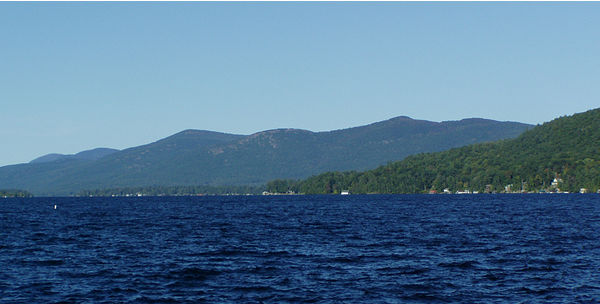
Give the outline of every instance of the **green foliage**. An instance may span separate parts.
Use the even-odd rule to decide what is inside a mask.
[[[330,172],[311,177],[303,181],[294,183],[294,187],[305,193],[339,193],[340,189],[348,189],[353,193],[426,193],[433,189],[439,192],[446,188],[454,192],[467,189],[473,191],[504,191],[506,185],[513,185],[513,190],[537,191],[542,189],[555,190],[551,186],[552,181],[557,177],[562,180],[558,187],[563,191],[578,192],[581,187],[596,192],[600,186],[600,108],[568,117],[563,117],[536,127],[513,140],[505,140],[492,143],[475,144],[442,152],[413,155],[401,161],[388,164],[373,170],[362,172]]]
[[[0,198],[17,197],[21,197],[23,198],[28,197],[32,197],[32,194],[24,190],[8,189],[0,189]]]
[[[275,193],[286,193],[290,192],[299,193],[299,187],[298,189],[299,183],[299,181],[295,180],[285,180],[277,179],[279,180],[274,180],[267,183],[266,188],[268,192]]]
[[[263,192],[263,187],[243,186],[221,186],[217,187],[207,186],[150,186],[146,187],[131,187],[106,189],[86,190],[80,192],[77,196],[135,196],[139,195],[144,196],[181,196],[204,195],[219,195],[242,194],[259,194]]]

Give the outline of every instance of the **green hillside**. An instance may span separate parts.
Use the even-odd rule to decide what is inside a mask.
[[[276,178],[299,179],[323,172],[349,170],[367,170],[417,153],[440,151],[469,144],[515,137],[532,126],[514,122],[503,122],[481,119],[469,119],[439,123],[402,117],[358,127],[327,132],[316,132],[294,129],[279,129],[260,132],[250,135],[236,135],[207,131],[187,130],[153,143],[116,152],[94,160],[70,157],[53,161],[0,167],[0,187],[26,189],[37,195],[70,195],[79,193],[83,190],[159,186],[190,186],[261,185]]]
[[[543,191],[560,191],[578,192],[581,187],[596,193],[600,186],[600,108],[567,117],[562,117],[531,129],[515,139],[490,143],[476,144],[437,153],[419,154],[366,172],[330,172],[311,177],[302,181],[292,181],[276,180],[268,184],[268,190],[275,192],[283,192],[289,190],[305,193],[339,193],[342,189],[355,193],[426,193],[432,190],[442,192],[446,188],[453,192],[466,190],[484,192],[504,192],[510,184],[510,190]],[[555,178],[560,182],[557,186],[551,185]]]

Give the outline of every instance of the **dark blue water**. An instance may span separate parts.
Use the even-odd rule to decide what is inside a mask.
[[[176,303],[213,302],[230,303],[292,303],[305,302],[328,303],[451,303],[600,303],[600,195],[494,195],[338,196],[131,198],[0,199],[0,303]]]

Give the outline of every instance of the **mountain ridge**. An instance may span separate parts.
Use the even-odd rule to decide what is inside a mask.
[[[148,144],[121,150],[95,160],[69,159],[65,161],[14,165],[0,168],[0,187],[25,189],[37,195],[71,195],[86,189],[150,186],[208,185],[212,186],[231,185],[258,185],[277,178],[302,178],[330,170],[352,170],[367,169],[417,153],[443,150],[476,142],[483,142],[516,136],[532,126],[514,122],[499,122],[491,120],[475,121],[433,122],[400,116],[387,120],[353,128],[316,132],[301,129],[283,128],[262,131],[247,135],[241,135],[202,130],[188,129]]]
[[[291,191],[311,194],[340,193],[342,189],[357,193],[420,193],[449,191],[501,192],[528,191],[557,192],[597,192],[600,188],[600,108],[568,116],[563,116],[533,128],[513,139],[507,139],[494,142],[473,144],[435,153],[421,153],[374,169],[361,172],[327,172],[299,181],[273,181],[268,184],[268,190],[272,192],[282,192]]]
[[[106,148],[100,147],[101,148],[96,148],[79,152],[75,154],[68,154],[52,153],[44,155],[34,159],[29,162],[31,164],[48,162],[61,161],[72,159],[77,159],[96,160],[111,154],[119,151],[120,150],[110,148]]]

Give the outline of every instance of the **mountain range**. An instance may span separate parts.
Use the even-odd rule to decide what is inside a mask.
[[[106,148],[96,148],[89,150],[84,151],[74,154],[63,154],[53,153],[42,156],[35,159],[29,162],[31,164],[39,163],[52,162],[66,160],[70,159],[91,160],[96,160],[108,155],[120,151],[116,149]]]
[[[314,132],[296,129],[277,129],[260,132],[250,135],[240,135],[198,130],[186,130],[152,143],[119,151],[105,148],[91,150],[72,155],[46,155],[28,163],[0,167],[0,188],[25,189],[38,196],[72,195],[86,189],[94,189],[159,185],[164,186],[189,185],[260,185],[274,179],[298,179],[328,171],[349,170],[366,170],[419,153],[441,151],[470,144],[516,137],[533,126],[516,122],[504,122],[475,118],[456,121],[433,122],[402,116],[364,126],[325,132]]]
[[[268,191],[279,192],[292,191],[310,194],[339,193],[343,190],[348,190],[353,193],[405,193],[456,192],[597,192],[600,188],[600,108],[568,116],[564,116],[535,127],[525,132],[517,138],[488,143],[475,144],[440,152],[415,155],[374,169],[362,172],[328,172],[300,181],[273,181],[267,185]]]

